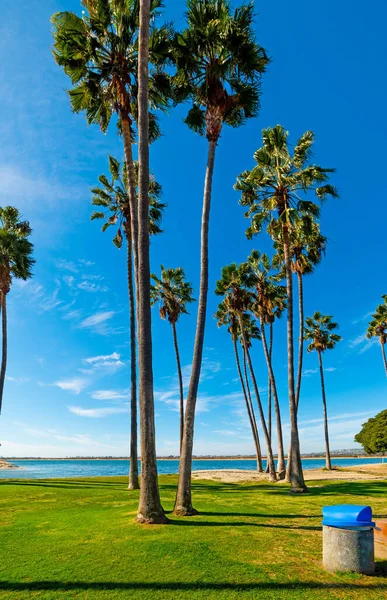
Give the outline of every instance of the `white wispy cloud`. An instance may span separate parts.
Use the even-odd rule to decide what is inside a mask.
[[[102,292],[106,292],[108,291],[108,287],[106,286],[94,283],[90,283],[89,281],[83,281],[77,285],[78,289],[89,292],[94,293]]]
[[[71,261],[65,259],[61,259],[56,262],[56,265],[57,269],[74,273],[78,273],[79,269],[75,263]]]
[[[354,325],[355,325],[366,320],[372,316],[373,312],[374,311],[369,311],[362,316],[356,319],[351,323]]]
[[[105,355],[100,355],[92,357],[85,358],[84,361],[85,362],[89,364],[100,363],[102,360],[102,362],[107,361],[116,361],[120,360],[120,356],[121,355],[116,352],[111,353],[113,354]]]
[[[362,354],[370,349],[379,342],[376,337],[369,339],[367,338],[365,333],[364,333],[349,341],[348,346],[352,349],[358,349],[358,354]]]
[[[50,385],[55,386],[63,390],[71,392],[77,395],[87,388],[91,383],[89,379],[78,377],[60,380],[59,380]]]
[[[13,382],[17,384],[22,384],[29,381],[29,378],[23,377],[18,377],[6,376],[6,380]]]
[[[302,372],[305,377],[309,377],[319,372],[319,368],[316,368],[312,369],[306,369]],[[337,370],[337,368],[335,367],[327,367],[323,369],[325,373],[326,372],[333,372]]]
[[[94,408],[90,409],[79,407],[73,406],[68,407],[69,412],[82,417],[91,418],[100,418],[111,415],[115,414],[126,413],[128,412],[128,408],[122,407],[116,407]]]
[[[88,317],[82,321],[79,325],[80,328],[87,329],[91,330],[98,334],[105,335],[108,333],[107,324],[115,315],[115,311],[100,311]]]
[[[91,393],[91,398],[98,400],[113,400],[128,399],[129,394],[129,390],[97,390]]]

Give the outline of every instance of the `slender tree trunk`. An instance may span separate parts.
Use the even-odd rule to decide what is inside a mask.
[[[298,286],[299,308],[299,338],[298,361],[297,381],[296,386],[296,408],[298,412],[300,394],[302,377],[303,359],[304,316],[303,297],[303,282],[302,275],[297,272]],[[292,461],[291,456],[291,444],[289,447],[287,468],[286,471],[286,480],[290,482],[290,466]]]
[[[275,378],[267,345],[265,326],[262,317],[260,320],[262,340],[263,346],[269,374],[271,386],[273,393],[274,403],[276,415],[278,446],[278,453],[277,470],[280,475],[282,474],[282,479],[285,472],[285,465],[283,441],[281,417]]]
[[[164,523],[168,522],[161,505],[158,484],[156,453],[153,384],[151,317],[150,287],[149,227],[148,223],[149,201],[148,193],[149,187],[149,127],[148,104],[148,75],[150,4],[150,0],[140,0],[139,46],[138,69],[138,102],[139,116],[138,121],[139,143],[138,228],[138,272],[137,276],[138,284],[138,348],[139,370],[140,412],[141,449],[141,463],[142,467],[140,497],[137,520],[146,523]]]
[[[301,274],[297,271],[298,288],[299,310],[299,337],[298,360],[297,382],[296,385],[296,407],[298,411],[302,377],[303,360],[304,324],[303,292],[303,279]]]
[[[137,281],[138,263],[138,204],[137,199],[134,166],[130,128],[130,122],[128,118],[122,115],[121,119],[123,140],[124,142],[124,150],[127,173],[128,189],[128,194],[130,213],[132,241],[132,246],[134,259],[136,290],[138,287]]]
[[[202,360],[207,305],[208,285],[208,238],[212,183],[215,159],[216,141],[209,141],[207,165],[205,179],[203,203],[201,233],[201,262],[199,299],[193,361],[189,388],[187,397],[182,449],[180,459],[178,487],[175,504],[175,514],[189,516],[197,513],[192,504],[191,478],[195,412]]]
[[[298,429],[297,412],[294,383],[294,349],[293,326],[293,287],[289,248],[289,237],[287,225],[283,225],[284,254],[287,289],[287,341],[288,363],[288,384],[289,406],[291,434],[290,446],[291,452],[289,457],[290,469],[290,478],[291,488],[293,492],[306,492],[307,488],[304,481],[301,458]]]
[[[254,389],[257,401],[258,408],[260,416],[265,439],[267,447],[267,458],[269,466],[269,480],[276,481],[276,474],[275,467],[272,450],[267,428],[260,397],[258,387],[256,380],[255,375],[250,356],[243,327],[243,322],[241,316],[239,316],[239,324],[242,336],[243,344],[246,354],[247,360]]]
[[[270,376],[268,376],[268,431],[269,435],[270,443],[272,443],[272,391],[271,387]],[[269,351],[270,363],[272,360],[273,335],[273,325],[271,322],[269,330],[270,331],[269,338]],[[268,463],[266,467],[267,474],[269,470]]]
[[[324,417],[324,430],[325,436],[326,458],[326,469],[332,470],[329,442],[329,436],[328,423],[327,410],[325,388],[323,367],[322,356],[320,351],[318,351],[318,355],[320,372],[321,384],[323,405]]]
[[[176,328],[176,325],[173,321],[172,326],[174,346],[176,357],[179,384],[180,400],[180,453],[181,451],[183,437],[184,423],[184,400],[183,381],[178,343]]]
[[[3,291],[1,294],[1,301],[2,323],[2,357],[0,375],[0,412],[1,414],[3,395],[4,387],[6,371],[7,363],[7,316],[6,295]]]
[[[127,250],[128,286],[130,317],[130,339],[131,373],[131,398],[130,402],[131,422],[130,455],[129,489],[139,489],[138,466],[138,458],[137,423],[137,375],[136,371],[137,367],[136,354],[136,330],[135,307],[133,276],[132,251],[132,240],[130,230],[130,223],[126,223]]]
[[[383,359],[385,370],[387,376],[387,361],[385,352],[385,348],[383,342],[381,342],[381,347]]]
[[[257,424],[255,416],[254,408],[252,402],[248,377],[246,359],[246,353],[243,349],[243,358],[244,374],[246,395],[246,399],[248,410],[249,412],[250,410],[252,428],[253,430],[253,435],[255,435],[255,442],[257,454],[257,468],[258,472],[263,472],[262,460],[262,456],[260,443]],[[239,356],[238,359],[239,362]]]

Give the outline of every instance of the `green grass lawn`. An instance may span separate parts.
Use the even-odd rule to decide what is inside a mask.
[[[195,505],[201,515],[189,518],[171,518],[171,524],[162,526],[145,526],[134,523],[139,492],[128,492],[126,479],[121,477],[65,480],[9,480],[0,482],[0,599],[119,599],[123,598],[160,599],[304,598],[309,599],[342,598],[380,599],[387,596],[387,562],[377,562],[378,576],[369,577],[352,574],[327,574],[321,568],[322,548],[321,509],[324,504],[341,503],[371,504],[376,515],[385,517],[387,512],[387,486],[384,481],[364,482],[317,482],[310,485],[311,494],[304,496],[289,496],[287,486],[263,483],[245,484],[222,484],[214,482],[193,482]],[[161,476],[161,494],[165,510],[172,509],[177,476]]]

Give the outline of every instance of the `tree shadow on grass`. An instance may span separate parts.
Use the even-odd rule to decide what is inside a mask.
[[[196,520],[194,517],[189,519],[171,519],[169,525],[175,526],[200,527],[253,527],[270,528],[292,530],[322,531],[322,526],[284,525],[280,524],[258,523],[254,521],[208,521]]]
[[[72,480],[70,479],[66,480],[4,480],[0,481],[0,485],[18,486],[22,486],[26,488],[35,487],[41,488],[74,489],[98,489],[107,488],[110,490],[128,491],[127,485],[125,486],[117,482],[113,482],[78,480]]]
[[[0,583],[0,590],[12,592],[17,591],[48,591],[75,592],[85,590],[91,591],[144,590],[152,590],[211,591],[262,591],[266,590],[274,592],[283,590],[296,591],[316,590],[329,591],[352,591],[361,593],[367,590],[387,590],[387,583],[381,583],[375,580],[375,585],[368,585],[352,583],[327,583],[310,581],[300,582],[288,582],[284,583],[274,582],[237,583],[225,582],[108,582],[85,581],[73,582],[47,581],[25,582],[11,582],[5,581]]]

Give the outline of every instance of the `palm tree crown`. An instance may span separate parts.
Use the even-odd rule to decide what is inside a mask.
[[[8,206],[4,208],[0,208],[0,291],[5,294],[9,293],[12,281],[12,277],[19,279],[26,280],[32,276],[32,268],[36,260],[32,259],[33,244],[26,238],[31,234],[31,229],[27,221],[22,221],[19,211],[15,207]]]
[[[245,119],[256,115],[259,108],[259,89],[260,79],[269,61],[264,49],[257,44],[254,38],[252,29],[253,17],[253,4],[238,7],[232,14],[228,0],[187,0],[187,10],[188,27],[184,32],[175,36],[174,49],[174,59],[176,63],[175,92],[177,101],[187,98],[193,103],[186,119],[187,125],[212,141],[218,141],[223,123],[236,127],[243,123]]]
[[[384,345],[387,343],[387,295],[382,296],[384,303],[379,305],[376,310],[376,311],[372,316],[372,320],[369,324],[366,335],[370,339],[373,337],[378,337],[381,344]]]
[[[332,321],[332,316],[327,315],[323,315],[319,312],[315,312],[312,317],[306,317],[306,324],[304,330],[304,340],[311,340],[308,348],[308,352],[316,351],[320,353],[324,352],[329,349],[333,349],[335,347],[336,343],[342,340],[341,336],[331,332],[338,328],[338,324]]]
[[[109,155],[109,169],[111,177],[110,182],[104,174],[98,178],[103,187],[95,187],[91,189],[93,195],[92,204],[95,206],[106,209],[106,211],[96,211],[92,213],[91,220],[107,218],[102,228],[104,232],[109,226],[118,224],[118,231],[113,241],[117,247],[121,247],[122,243],[122,236],[121,227],[126,231],[131,222],[130,215],[130,209],[128,201],[128,188],[126,163],[122,164],[116,159]],[[167,205],[161,202],[162,190],[161,185],[151,176],[149,183],[149,231],[150,235],[156,235],[163,232],[160,226],[163,212]],[[138,184],[138,162],[134,162],[135,183]]]
[[[264,253],[261,254],[258,250],[253,250],[250,255],[246,264],[249,273],[248,284],[255,292],[252,310],[255,315],[262,319],[265,324],[273,323],[275,318],[279,318],[286,307],[286,286],[275,284],[276,276],[271,274],[272,267],[269,257]]]
[[[58,65],[62,67],[74,86],[69,92],[71,105],[75,113],[85,111],[87,123],[98,123],[105,132],[114,112],[120,119],[129,119],[134,136],[133,126],[138,116],[137,100],[138,90],[138,48],[139,10],[140,2],[136,0],[81,0],[88,13],[84,11],[82,18],[71,12],[56,13],[52,18],[54,29],[54,57]],[[152,27],[150,42],[150,60],[152,64],[150,82],[150,108],[166,108],[170,92],[169,78],[163,70],[163,66],[169,58],[172,31],[169,25],[165,25],[160,28]],[[159,134],[155,116],[151,113],[150,126],[151,137],[156,138]],[[151,0],[151,15],[157,17],[161,5],[161,0]]]
[[[281,230],[280,225],[286,226],[289,230],[304,215],[318,216],[319,208],[314,202],[300,197],[312,192],[321,202],[328,196],[338,197],[336,189],[327,182],[330,174],[335,170],[323,168],[315,164],[310,164],[311,149],[314,141],[314,135],[312,131],[305,132],[298,141],[292,154],[289,149],[288,134],[280,124],[274,127],[263,130],[263,146],[255,152],[254,158],[257,164],[251,171],[246,170],[239,176],[235,185],[235,189],[241,192],[240,204],[249,207],[246,216],[251,217],[251,224],[246,233],[249,238],[260,232],[264,223],[268,224],[268,231],[275,239]]]
[[[161,264],[161,278],[152,273],[151,277],[155,283],[151,287],[151,301],[152,305],[160,302],[160,318],[167,319],[172,325],[178,321],[181,314],[188,314],[187,304],[194,302],[192,285],[185,281],[185,274],[181,266],[175,269],[171,268],[165,269]]]

